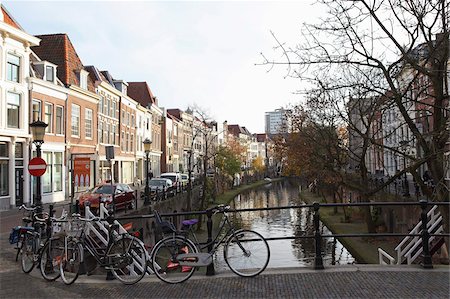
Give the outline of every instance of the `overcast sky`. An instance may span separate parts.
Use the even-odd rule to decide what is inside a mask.
[[[277,58],[279,54],[273,51],[275,43],[269,31],[275,32],[279,39],[292,43],[301,40],[300,27],[303,22],[313,22],[318,15],[319,7],[310,5],[310,1],[303,0],[296,2],[106,2],[80,2],[4,1],[2,2],[27,33],[34,34],[67,33],[75,47],[84,65],[95,65],[101,70],[108,70],[114,78],[129,81],[147,81],[154,94],[158,97],[160,106],[167,108],[179,108],[183,110],[194,103],[206,110],[215,119],[220,122],[227,120],[229,124],[237,124],[247,127],[251,133],[264,133],[264,113],[301,100],[300,96],[293,93],[302,86],[298,80],[283,77],[287,73],[282,66],[267,73],[268,67],[254,65],[263,61],[259,52]]]

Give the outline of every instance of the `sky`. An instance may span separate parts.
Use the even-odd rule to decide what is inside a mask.
[[[252,133],[264,133],[264,113],[301,101],[301,96],[294,93],[303,86],[299,79],[285,78],[287,69],[282,66],[270,70],[268,66],[254,65],[263,62],[261,53],[270,58],[281,59],[280,53],[274,50],[275,42],[270,31],[275,33],[279,40],[293,43],[301,41],[300,29],[303,22],[316,22],[321,8],[305,0],[293,2],[248,2],[230,1],[221,2],[203,1],[197,2],[147,1],[129,2],[107,1],[68,2],[64,1],[1,1],[19,24],[30,34],[67,33],[84,65],[94,65],[101,70],[108,70],[114,78],[129,81],[147,81],[161,107],[185,109],[195,104],[217,121],[244,126]]]

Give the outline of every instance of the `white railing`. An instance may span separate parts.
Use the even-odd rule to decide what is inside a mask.
[[[419,236],[407,236],[394,248],[397,253],[397,260],[395,263],[395,259],[386,252],[380,248],[378,248],[379,258],[379,263],[383,265],[396,264],[401,265],[405,259],[408,265],[412,264],[420,255],[423,251],[422,242],[422,238]],[[437,211],[438,207],[437,205],[434,205],[427,214],[428,221],[427,222],[427,229],[429,233],[438,234],[443,232],[442,217],[439,211]],[[413,235],[422,233],[422,221],[420,220],[414,228],[409,233]],[[429,243],[431,243],[435,238],[434,236],[430,236]],[[389,263],[385,261],[387,259]]]
[[[86,234],[93,233],[100,241],[104,246],[108,246],[108,229],[109,223],[104,220],[99,221],[87,222],[87,229]],[[100,219],[104,219],[109,216],[108,210],[105,208],[102,202],[99,209],[100,215]],[[134,272],[135,268],[141,271],[143,270],[140,264],[135,260],[133,260],[133,265],[128,266],[129,271]],[[89,206],[85,206],[85,218],[91,219],[97,217],[90,210]],[[153,271],[149,265],[148,261],[150,261],[150,255],[147,250],[146,250],[147,274],[153,274]],[[116,220],[114,220],[114,224],[117,224],[119,228],[119,233],[115,232],[115,234],[120,234],[127,233],[124,227]],[[145,249],[144,243],[140,240],[136,238],[141,244]],[[137,257],[136,253],[134,257]]]

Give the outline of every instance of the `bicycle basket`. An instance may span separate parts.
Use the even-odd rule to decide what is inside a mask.
[[[67,236],[71,236],[76,237],[80,236],[84,229],[85,222],[80,220],[74,219],[67,222],[63,222],[61,228],[61,232],[66,234]]]

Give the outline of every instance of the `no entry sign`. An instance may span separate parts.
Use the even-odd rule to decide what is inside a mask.
[[[42,176],[46,171],[47,164],[46,163],[42,158],[36,157],[32,159],[31,159],[29,163],[28,169],[29,173],[33,176]]]

